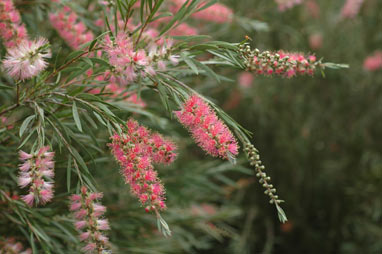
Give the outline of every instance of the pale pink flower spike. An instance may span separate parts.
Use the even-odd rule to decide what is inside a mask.
[[[33,154],[29,154],[23,151],[19,151],[20,160],[24,163],[19,166],[20,172],[18,179],[18,184],[22,189],[30,185],[28,194],[23,196],[22,195],[22,199],[27,205],[32,207],[35,204],[45,204],[51,201],[53,197],[53,181],[51,180],[54,176],[54,163],[53,159],[54,155],[54,152],[48,152],[49,148],[47,146],[40,149],[37,153]]]
[[[16,46],[8,49],[7,54],[3,62],[3,67],[8,74],[12,77],[17,80],[22,80],[29,79],[36,76],[46,68],[48,64],[45,60],[45,58],[50,58],[51,56],[50,50],[45,47],[49,42],[44,38],[40,38],[34,41],[24,40]]]
[[[93,193],[89,191],[86,187],[81,187],[81,194],[73,194],[70,198],[71,202],[70,206],[70,210],[74,213],[74,217],[77,221],[76,220],[74,224],[76,229],[80,231],[79,239],[87,244],[81,249],[85,253],[95,253],[92,251],[97,250],[97,253],[102,253],[107,250],[109,246],[109,242],[107,237],[103,235],[102,231],[109,230],[110,228],[108,220],[103,218],[103,216],[106,211],[106,207],[99,203],[96,203],[98,199],[102,198],[102,193]]]

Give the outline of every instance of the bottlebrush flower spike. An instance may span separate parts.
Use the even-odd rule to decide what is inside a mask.
[[[0,254],[32,254],[32,250],[29,248],[24,250],[22,243],[18,242],[16,242],[14,238],[6,238],[4,242],[0,241]]]
[[[146,128],[139,125],[135,120],[131,119],[126,122],[125,131],[122,136],[115,134],[111,137],[112,141],[109,145],[116,159],[119,163],[121,167],[121,172],[125,179],[125,182],[129,184],[132,194],[138,198],[143,206],[146,206],[145,210],[148,212],[154,210],[163,210],[166,208],[165,201],[165,190],[157,175],[157,172],[154,170],[153,163],[172,163],[176,156],[175,151],[175,146],[171,141],[164,138],[159,133],[152,133]]]
[[[238,144],[234,136],[225,124],[219,119],[214,111],[206,102],[196,95],[192,95],[183,105],[183,109],[179,111],[175,111],[175,114],[180,122],[191,132],[193,137],[198,145],[209,154],[215,157],[218,156],[224,159],[233,159],[238,153]]]
[[[316,56],[312,55],[306,56],[300,53],[290,53],[281,51],[275,52],[271,52],[267,51],[261,52],[257,49],[251,50],[249,45],[245,43],[245,44],[240,45],[240,52],[244,59],[244,63],[248,71],[252,71],[256,74],[263,75],[278,75],[290,78],[297,75],[313,75],[317,67],[317,66],[321,67],[321,62],[316,60]]]
[[[280,11],[284,11],[291,8],[296,5],[298,5],[302,3],[302,0],[275,0],[275,1],[278,5],[278,7]]]
[[[370,71],[375,71],[379,69],[382,69],[382,51],[377,51],[372,55],[368,56],[364,61],[364,62],[363,66],[365,70]]]
[[[27,32],[25,26],[21,20],[20,14],[15,7],[12,0],[0,0],[0,35],[6,48],[11,48],[17,45],[22,41],[27,39]]]
[[[210,6],[209,7],[200,11],[194,13],[190,16],[196,19],[208,21],[222,24],[224,23],[228,23],[232,22],[233,16],[233,10],[228,7],[222,4],[218,3],[217,3]],[[177,12],[186,1],[187,0],[172,0],[176,7],[172,9],[173,13]],[[206,2],[199,4],[198,9],[203,7],[203,6],[208,3]]]
[[[245,88],[249,88],[252,84],[254,79],[254,75],[248,72],[241,72],[238,77],[238,82],[241,87]]]
[[[81,249],[85,253],[103,253],[108,250],[109,241],[107,237],[101,232],[110,229],[108,220],[103,218],[103,216],[106,211],[106,207],[96,201],[102,198],[102,193],[93,193],[88,191],[86,187],[81,187],[81,194],[73,194],[70,198],[71,202],[70,209],[73,213],[76,220],[74,224],[77,230],[81,232],[79,237],[81,242],[82,241],[86,242],[86,245]]]
[[[49,42],[44,38],[40,38],[34,41],[24,40],[16,46],[12,48],[8,49],[7,54],[3,62],[3,67],[10,76],[17,80],[23,80],[31,78],[38,75],[42,71],[46,68],[48,64],[44,58],[51,58],[51,53],[49,49]]]
[[[108,56],[110,65],[112,66],[112,70],[104,75],[109,78],[110,82],[123,86],[127,85],[134,81],[140,76],[144,77],[147,75],[155,75],[155,69],[163,69],[166,65],[164,61],[170,61],[173,65],[177,64],[177,55],[171,55],[171,48],[173,44],[173,41],[169,39],[156,42],[152,41],[148,46],[149,50],[147,53],[145,49],[134,49],[132,39],[126,34],[120,33],[116,36],[114,41],[107,35],[104,40],[104,49]]]
[[[342,18],[348,18],[352,19],[353,18],[358,14],[361,7],[364,1],[362,0],[347,0],[343,7],[341,11],[341,14]]]
[[[170,30],[169,33],[170,36],[189,36],[196,35],[198,34],[198,30],[195,28],[185,23],[181,23],[183,24],[180,24],[176,27]]]
[[[71,48],[75,49],[79,49],[81,45],[91,41],[95,38],[92,32],[88,30],[86,26],[83,22],[79,21],[77,16],[75,12],[69,7],[65,6],[57,13],[53,13],[49,14],[49,18],[52,25],[57,31],[59,34]]]
[[[135,51],[133,45],[132,41],[127,34],[119,33],[113,42],[109,36],[105,36],[104,45],[104,50],[108,55],[109,59],[109,63],[113,66],[113,70],[109,73],[110,75],[110,81],[113,83],[117,83],[121,85],[127,85],[134,81],[137,77],[140,70],[146,71],[149,64],[149,60],[144,50]]]
[[[19,166],[20,172],[18,179],[18,185],[22,188],[29,186],[29,193],[21,197],[27,205],[31,206],[35,203],[37,204],[39,203],[44,204],[50,201],[53,197],[53,181],[51,180],[54,176],[54,163],[53,159],[54,155],[54,152],[48,152],[49,148],[48,146],[42,148],[35,154],[29,154],[23,151],[19,151],[20,160],[24,163]]]

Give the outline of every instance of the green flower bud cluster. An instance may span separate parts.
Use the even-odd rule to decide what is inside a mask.
[[[265,167],[260,159],[260,154],[259,156],[258,151],[252,144],[248,143],[245,146],[244,151],[245,151],[251,166],[255,167],[256,173],[256,177],[259,178],[259,182],[265,189],[264,194],[268,195],[270,199],[269,203],[274,204],[279,204],[284,201],[279,199],[278,195],[276,195],[276,188],[270,183],[271,179],[264,171]]]

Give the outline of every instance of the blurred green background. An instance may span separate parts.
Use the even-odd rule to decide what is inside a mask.
[[[370,73],[362,68],[364,59],[375,51],[382,48],[382,1],[376,0],[365,1],[358,15],[353,19],[341,19],[341,9],[345,1],[322,0],[318,1],[306,1],[284,12],[279,12],[274,1],[240,1],[232,0],[224,2],[234,9],[235,14],[264,22],[269,26],[267,31],[246,31],[234,25],[218,32],[222,39],[230,41],[241,41],[246,34],[253,39],[252,45],[262,50],[269,49],[275,50],[282,49],[293,51],[315,52],[318,58],[323,57],[325,61],[350,64],[350,69],[336,71],[328,70],[325,77],[302,77],[290,79],[256,77],[249,88],[240,87],[237,83],[229,83],[223,88],[219,86],[213,87],[220,92],[212,96],[224,105],[236,120],[254,133],[254,141],[281,197],[287,202],[283,205],[290,221],[282,226],[277,220],[273,206],[268,205],[261,186],[255,182],[237,191],[243,212],[241,218],[234,221],[234,225],[240,232],[240,245],[233,249],[238,253],[382,253],[382,69]],[[322,46],[315,49],[310,48],[309,37],[318,33],[322,38]],[[231,253],[219,247],[216,253]],[[311,2],[316,2],[318,10],[313,9]]]
[[[382,49],[382,0],[365,0],[358,15],[352,19],[342,19],[340,13],[345,0],[308,0],[281,13],[273,0],[227,0],[222,2],[234,10],[235,18],[231,24],[214,24],[192,19],[187,22],[217,40],[241,42],[247,34],[252,39],[251,45],[262,50],[283,50],[314,53],[325,62],[345,63],[350,65],[349,69],[327,70],[324,78],[319,72],[313,77],[284,78],[255,76],[249,87],[241,86],[239,80],[240,72],[227,68],[216,68],[216,72],[230,79],[221,83],[206,77],[185,76],[183,81],[221,105],[235,120],[254,133],[252,141],[259,150],[267,172],[276,188],[289,221],[284,224],[279,223],[275,207],[271,205],[243,155],[239,157],[237,166],[208,156],[196,146],[185,130],[165,112],[157,95],[151,91],[143,91],[142,95],[148,105],[147,110],[161,117],[133,116],[143,124],[173,138],[180,148],[179,158],[169,167],[158,167],[158,172],[166,187],[168,210],[162,214],[173,231],[173,236],[167,240],[157,232],[155,216],[145,213],[122,180],[118,168],[107,148],[108,134],[100,131],[99,136],[101,148],[90,146],[79,151],[88,161],[95,157],[95,163],[89,163],[99,189],[105,193],[103,202],[108,208],[107,216],[111,224],[110,240],[118,249],[117,253],[139,253],[156,254],[160,253],[243,254],[332,254],[382,254],[382,69],[371,72],[363,69],[364,58]],[[47,0],[17,2],[31,35],[43,34],[52,42],[54,54],[62,43],[46,20]],[[67,217],[66,180],[57,180],[56,203],[41,211],[51,218],[67,222],[68,230],[74,231]],[[51,233],[66,253],[75,253],[78,243],[64,235]],[[0,235],[6,236],[23,235],[9,220],[0,220]],[[0,147],[5,162],[17,165],[16,144],[12,148]],[[58,160],[56,164],[57,179],[66,179],[67,160]],[[88,26],[97,18],[94,13],[78,8],[81,17]],[[311,36],[321,37],[321,44],[310,45]],[[95,1],[82,0],[77,5],[86,6]],[[57,151],[57,158],[65,158],[64,152]],[[17,169],[11,168],[12,173],[16,179]],[[6,101],[9,96],[5,94],[0,98]],[[130,114],[119,116],[127,119]],[[82,135],[79,140],[87,140]],[[48,229],[52,225],[42,225]]]

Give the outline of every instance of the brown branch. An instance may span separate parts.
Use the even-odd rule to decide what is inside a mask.
[[[135,43],[135,46],[137,46],[140,40],[144,30],[148,24],[150,19],[152,18],[152,13],[150,13],[150,14],[147,19],[146,19],[144,24],[140,30],[139,36],[138,37]],[[152,9],[154,9],[152,10],[156,9],[157,5],[159,2],[160,1],[155,1],[155,3]]]
[[[46,79],[47,80],[51,78],[57,74],[57,73],[61,71],[67,67],[71,64],[75,62],[82,57],[87,54],[93,51],[95,51],[100,49],[102,48],[95,48],[89,51],[85,51],[76,57],[66,63],[51,73]]]
[[[11,106],[10,106],[2,111],[1,113],[0,111],[0,116],[18,107],[19,105],[20,104],[15,104]]]

